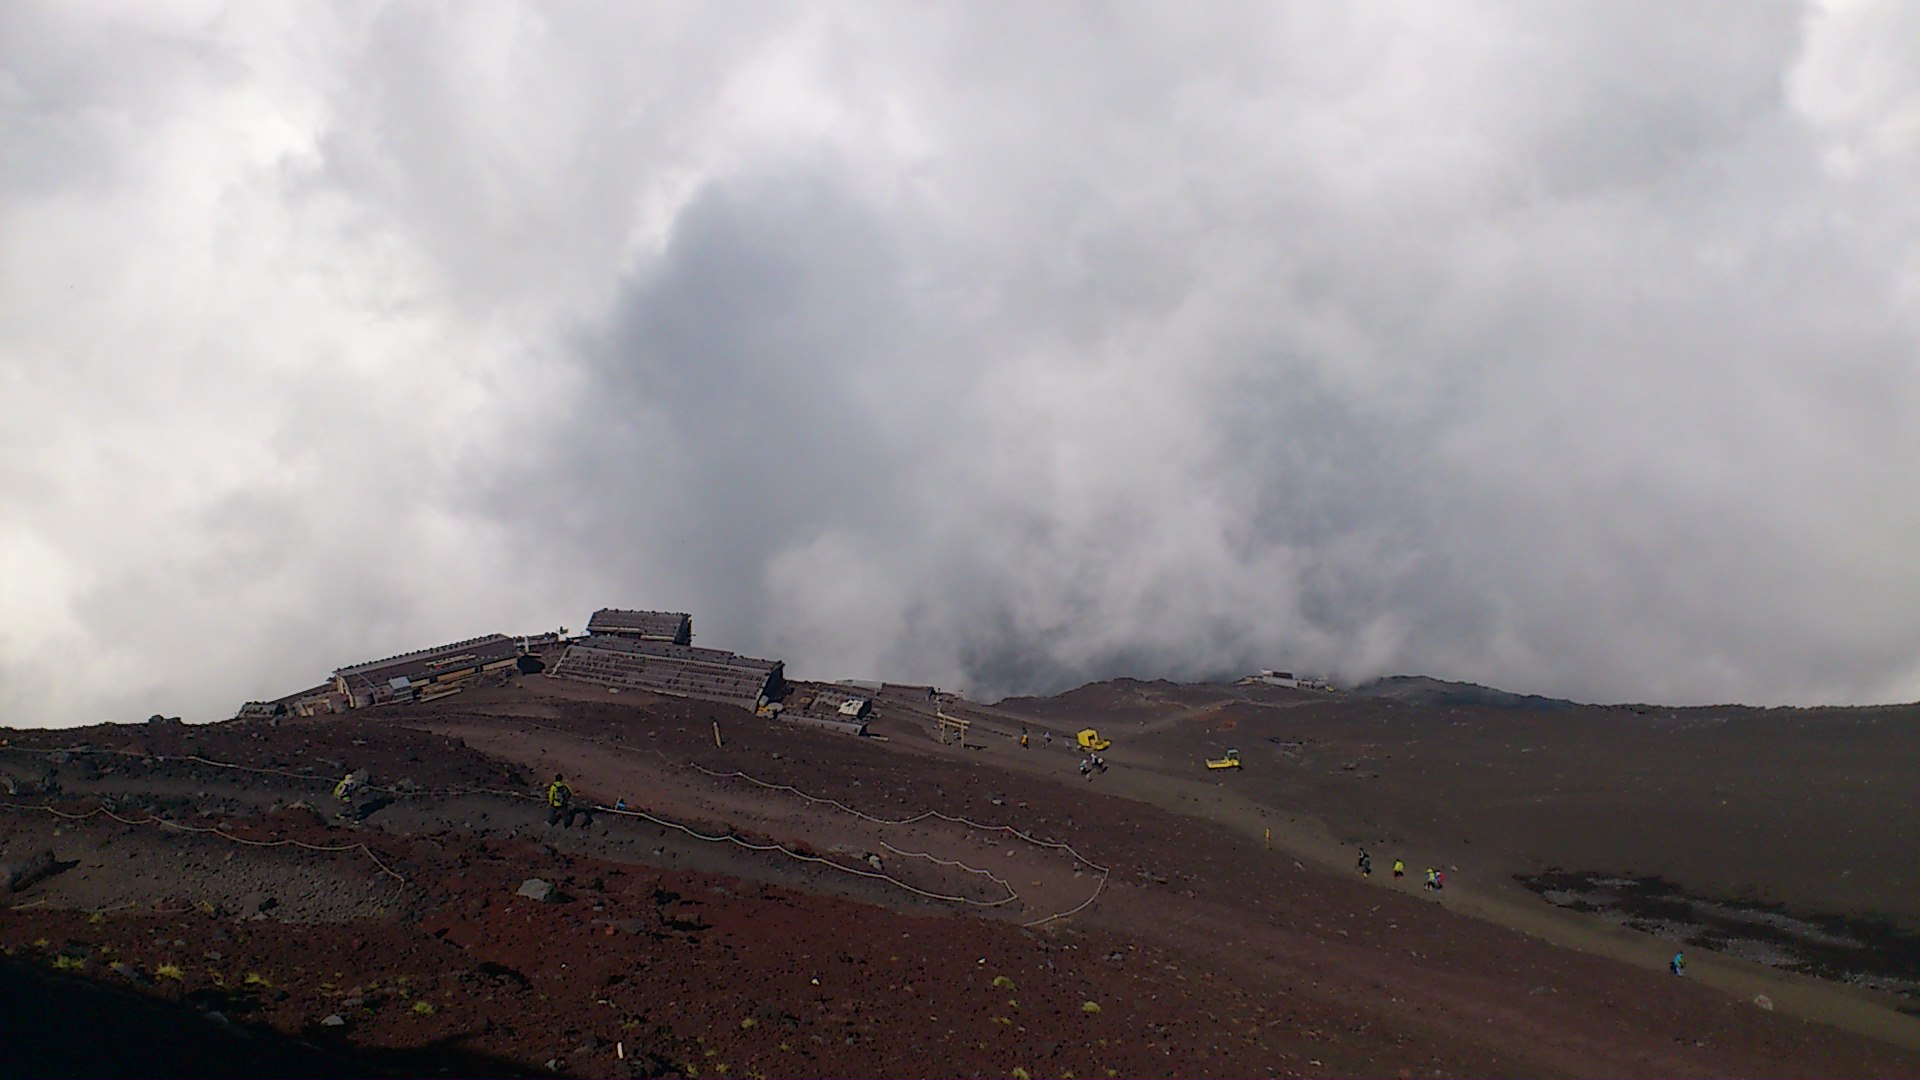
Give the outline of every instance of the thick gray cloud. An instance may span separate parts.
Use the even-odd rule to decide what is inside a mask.
[[[785,657],[796,674],[932,680],[988,697],[1118,674],[1206,677],[1277,665],[1349,678],[1412,670],[1594,700],[1849,702],[1920,698],[1920,151],[1920,10],[1910,5],[1253,5],[1189,11],[1158,5],[561,6],[502,2],[464,5],[10,4],[0,21],[0,713],[9,724],[225,713],[241,699],[295,690],[342,663],[479,632],[573,625],[602,603],[692,610],[703,642]]]

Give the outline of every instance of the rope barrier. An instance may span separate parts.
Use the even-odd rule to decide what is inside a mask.
[[[1073,908],[1021,924],[1025,928],[1036,927],[1075,914],[1089,906],[1099,897],[1110,876],[1110,871],[1103,870],[1101,876],[1092,894],[1084,901]]]
[[[614,814],[635,817],[680,830],[698,839],[709,841],[729,841],[754,851],[776,851],[800,861],[820,864],[854,875],[886,881],[906,891],[937,900],[960,903],[983,908],[997,907],[1018,899],[1018,895],[1007,885],[1009,896],[996,901],[982,901],[960,896],[941,894],[921,889],[882,872],[858,869],[827,859],[796,851],[779,844],[755,844],[730,835],[710,836],[699,833],[687,826],[656,817],[643,811],[600,806],[595,809]]]
[[[1077,913],[1098,899],[1110,877],[1110,869],[1090,860],[1067,843],[1038,837],[1009,825],[984,823],[932,809],[901,819],[880,818],[833,799],[813,795],[791,785],[768,782],[741,771],[720,772],[691,761],[677,763],[656,748],[640,747],[517,718],[515,723],[631,753],[651,753],[668,766],[688,768],[717,779],[739,779],[768,790],[785,792],[813,804],[829,806],[853,817],[886,827],[902,827],[932,818],[986,832],[1003,832],[1037,847],[1064,851],[1077,861],[1102,874],[1091,895],[1075,907],[1020,925],[1033,928]],[[881,847],[904,858],[918,858],[986,878],[1007,891],[1007,897],[989,902],[923,890],[884,872],[862,870],[827,859],[797,852],[779,844],[755,845],[732,835],[708,836],[686,825],[636,810],[596,805],[594,811],[641,818],[707,842],[730,842],[751,850],[780,853],[800,861],[823,864],[850,874],[885,881],[908,892],[933,899],[984,908],[998,907],[1020,899],[1019,893],[1007,881],[991,871],[924,852],[907,851],[880,839]],[[102,807],[83,815],[70,815],[45,805],[47,811],[69,818],[84,818],[100,813],[127,824],[154,824],[183,831],[211,833],[238,843],[269,847],[291,845],[322,852],[362,850],[383,872],[404,883],[406,879],[386,866],[366,845],[319,846],[291,840],[253,841],[212,828],[190,826],[151,816],[143,822],[123,818]],[[93,747],[79,749],[6,747],[17,752],[46,754],[67,753],[110,754],[160,762],[183,760],[218,768],[281,776],[325,786],[329,778],[285,769],[224,762],[194,754],[172,757]],[[452,797],[481,794],[528,800],[541,799],[533,793],[490,788],[400,788],[367,784],[362,789],[403,797]]]
[[[323,787],[330,783],[338,783],[327,776],[280,768],[248,765],[220,761],[193,754],[172,756],[103,748],[87,747],[79,749],[59,748],[4,747],[0,750],[49,755],[62,753],[73,754],[108,754],[154,762],[189,761],[213,767],[259,774],[277,775],[313,783]],[[535,798],[527,793],[483,788],[404,788],[365,784],[364,790],[404,796],[449,797],[464,794],[483,793]]]
[[[771,790],[787,791],[809,802],[832,806],[853,816],[878,824],[890,826],[905,826],[932,817],[983,831],[1004,831],[1034,845],[1066,851],[1078,861],[1098,870],[1105,869],[1080,854],[1068,844],[1035,837],[1011,826],[988,824],[930,809],[904,819],[885,819],[864,813],[836,800],[810,795],[790,785],[776,784],[760,780],[739,770],[728,773],[708,769],[694,762],[686,762],[685,766],[717,778],[738,778]]]
[[[904,857],[925,859],[938,865],[957,868],[980,875],[1011,890],[1011,885],[990,870],[974,868],[960,861],[943,859],[928,852],[909,851],[895,846],[884,840],[878,840],[879,845],[889,852]]]
[[[1101,876],[1089,898],[1072,908],[1020,924],[1026,928],[1036,927],[1075,914],[1091,905],[1101,894],[1111,875],[1111,869],[1092,861],[1064,842],[1043,839],[1008,825],[991,825],[930,809],[903,819],[883,819],[856,809],[836,800],[811,795],[793,786],[763,781],[740,770],[724,773],[691,762],[677,763],[657,749],[630,745],[519,719],[520,725],[634,753],[651,753],[670,766],[678,764],[718,779],[739,778],[767,789],[788,792],[812,803],[831,806],[847,814],[882,826],[903,826],[913,824],[931,817],[983,831],[1003,831],[1035,846],[1065,851],[1076,860],[1099,872]],[[972,872],[983,873],[1014,892],[1011,886],[988,871],[977,870],[959,863],[948,863],[928,853],[907,853],[881,840],[880,845],[898,854],[922,857],[947,865],[957,865]]]
[[[270,847],[292,846],[319,852],[332,853],[359,851],[366,855],[380,871],[405,885],[406,878],[390,867],[364,843],[345,845],[316,845],[288,838],[270,841],[254,840],[229,833],[217,827],[190,825],[171,821],[151,815],[144,819],[126,818],[102,806],[83,813],[70,813],[48,804],[30,805],[0,804],[11,810],[41,810],[67,820],[84,821],[95,816],[103,816],[130,826],[154,825],[168,829],[199,834],[211,834],[232,842],[257,847]]]

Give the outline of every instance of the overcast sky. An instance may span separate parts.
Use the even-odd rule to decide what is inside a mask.
[[[141,3],[16,0],[0,6],[0,723],[62,725],[167,713],[205,720],[318,682],[336,666],[477,634],[577,627],[600,605],[691,611],[699,643],[787,659],[791,675],[931,681],[986,699],[1114,676],[1205,678],[1276,666],[1348,680],[1412,671],[1591,701],[1853,703],[1920,699],[1920,3],[962,4]]]

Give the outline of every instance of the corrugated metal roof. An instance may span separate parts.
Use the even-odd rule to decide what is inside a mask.
[[[637,636],[667,640],[681,640],[690,636],[690,615],[683,613],[604,608],[593,613],[588,624],[588,633],[593,634],[605,633]]]
[[[479,666],[518,656],[519,652],[517,640],[501,634],[494,634],[340,668],[335,673],[353,682],[363,681],[368,684],[390,684],[397,677],[412,681],[446,667]]]

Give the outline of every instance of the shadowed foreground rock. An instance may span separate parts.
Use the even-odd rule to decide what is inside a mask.
[[[54,974],[8,959],[0,959],[0,1076],[41,1077],[332,1077],[450,1075],[486,1077],[536,1076],[536,1071],[462,1048],[457,1040],[409,1051],[350,1051],[304,1042],[262,1026],[236,1023],[219,1013],[163,1001],[85,979]]]

